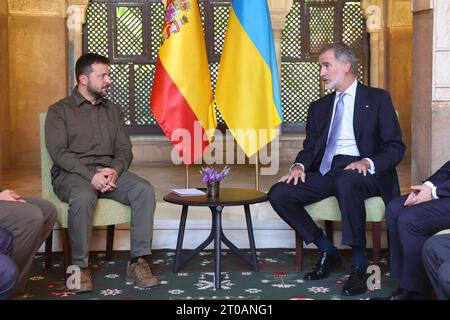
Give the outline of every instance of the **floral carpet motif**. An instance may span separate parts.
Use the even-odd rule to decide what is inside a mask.
[[[104,252],[91,252],[90,261],[94,284],[94,291],[90,293],[76,294],[66,289],[62,266],[62,253],[53,253],[53,265],[51,269],[45,269],[43,255],[36,255],[25,293],[20,299],[42,300],[182,300],[362,300],[377,296],[388,296],[397,286],[397,281],[387,278],[387,252],[383,251],[381,266],[381,289],[350,297],[339,295],[348,276],[350,259],[350,250],[340,250],[345,262],[340,268],[332,272],[328,278],[316,281],[304,281],[303,276],[314,263],[317,257],[317,250],[304,250],[304,263],[305,269],[302,273],[295,270],[294,257],[295,251],[291,249],[264,249],[257,252],[260,269],[258,273],[250,269],[246,263],[233,253],[227,250],[222,251],[222,264],[221,289],[214,290],[214,256],[212,250],[205,250],[195,257],[177,273],[172,272],[174,250],[154,250],[149,259],[152,272],[158,276],[160,283],[156,288],[143,289],[131,284],[126,284],[125,273],[129,252],[116,251],[112,261],[106,261]]]

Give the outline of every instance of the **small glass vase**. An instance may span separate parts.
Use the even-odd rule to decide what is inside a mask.
[[[210,198],[215,198],[219,197],[220,185],[220,181],[214,181],[216,182],[207,183],[207,196]]]

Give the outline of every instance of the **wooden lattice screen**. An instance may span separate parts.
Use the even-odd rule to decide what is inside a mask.
[[[368,84],[368,41],[363,14],[359,1],[341,0],[295,0],[291,12],[287,15],[286,26],[282,38],[281,92],[284,120],[286,124],[305,123],[309,104],[328,92],[321,84],[319,76],[318,53],[324,43],[341,41],[351,46],[355,51],[359,65],[359,80]]]

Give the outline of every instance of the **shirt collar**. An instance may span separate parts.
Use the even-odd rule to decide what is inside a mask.
[[[102,105],[101,102],[103,102],[103,98],[97,99],[93,104],[82,95],[78,90],[78,86],[74,86],[76,87],[73,90],[73,95],[75,102],[77,106],[81,106],[85,102],[92,105]]]
[[[354,81],[344,92],[348,95],[354,98],[356,95],[356,91],[358,82],[356,78]],[[336,91],[336,96],[341,93]]]

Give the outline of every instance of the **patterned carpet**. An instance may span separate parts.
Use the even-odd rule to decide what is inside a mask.
[[[151,270],[161,279],[158,287],[144,290],[125,283],[125,272],[129,252],[115,252],[113,261],[106,261],[104,252],[92,252],[90,258],[95,289],[92,293],[75,294],[66,290],[62,270],[62,253],[53,253],[53,268],[49,270],[44,268],[44,259],[42,255],[36,256],[25,294],[19,299],[36,300],[182,300],[361,300],[376,296],[388,296],[397,286],[397,282],[386,277],[387,266],[386,261],[387,252],[383,251],[381,267],[381,289],[361,295],[350,297],[340,296],[342,285],[348,276],[350,256],[349,250],[341,250],[345,263],[327,278],[319,281],[303,281],[303,273],[295,272],[294,259],[295,252],[291,249],[266,249],[257,252],[261,272],[254,272],[236,255],[226,249],[222,253],[222,289],[214,290],[214,267],[213,252],[209,250],[203,251],[186,265],[177,274],[171,271],[174,254],[174,250],[154,250],[150,260]],[[307,271],[316,259],[317,250],[305,250],[305,268]]]

